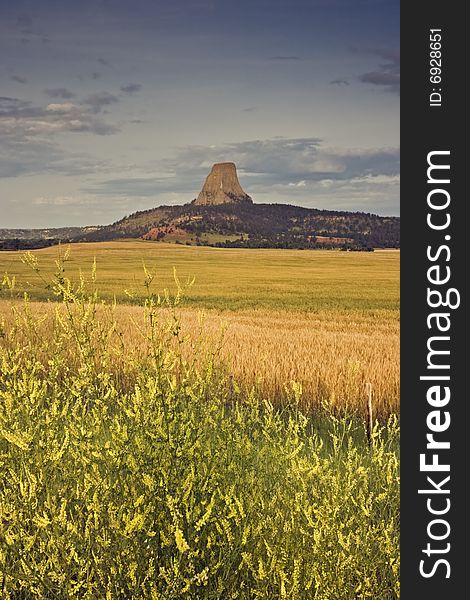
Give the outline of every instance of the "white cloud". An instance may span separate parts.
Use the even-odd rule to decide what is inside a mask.
[[[79,205],[93,204],[97,204],[97,198],[90,196],[62,196],[48,197],[40,196],[32,199],[32,204],[39,206],[67,206],[81,204]]]
[[[142,171],[142,176],[119,177],[95,183],[81,189],[85,193],[117,197],[155,199],[155,205],[189,202],[197,195],[212,164],[226,160],[234,161],[237,165],[241,185],[253,198],[255,202],[294,203],[306,206],[338,210],[356,210],[386,214],[398,214],[399,184],[399,153],[397,148],[343,149],[325,147],[320,140],[314,138],[284,139],[274,139],[250,141],[219,146],[193,146],[180,150],[174,158],[162,161],[169,171],[157,174],[158,165],[150,168],[151,176]]]
[[[400,180],[399,174],[390,176],[386,175],[380,174],[378,175],[367,175],[363,177],[354,178],[350,181],[353,183],[365,183],[379,185],[388,184],[392,185],[395,184],[399,184]]]
[[[58,103],[49,103],[44,107],[36,106],[16,98],[0,97],[0,134],[11,137],[18,142],[33,136],[49,135],[62,132],[83,132],[104,135],[112,134],[118,131],[116,127],[106,121],[98,114],[102,105],[113,101],[107,96],[99,95],[91,101],[91,104],[80,106],[70,102]]]
[[[291,181],[312,180],[317,181],[327,178],[348,180],[354,177],[384,175],[395,175],[399,173],[399,152],[397,148],[372,148],[368,149],[344,148],[328,148],[320,138],[272,138],[274,139],[254,140],[216,146],[189,146],[179,151],[173,159],[166,161],[167,165],[177,172],[188,172],[201,173],[215,162],[230,161],[236,162],[239,173],[261,174],[266,184],[284,183]]]
[[[65,103],[51,103],[47,105],[46,110],[51,112],[58,113],[68,113],[74,111],[79,111],[78,107],[74,104],[69,102]]]

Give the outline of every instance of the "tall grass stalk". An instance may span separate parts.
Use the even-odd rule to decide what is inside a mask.
[[[151,295],[151,277],[140,323],[142,360],[136,370],[135,355],[127,353],[114,318],[115,305],[102,303],[96,290],[88,292],[86,275],[76,286],[68,280],[59,261],[53,288],[60,302],[48,316],[49,337],[41,336],[42,326],[31,312],[27,297],[21,308],[14,304],[13,321],[3,326],[0,341],[0,579],[1,597],[8,599],[223,599],[281,598],[331,600],[399,598],[398,508],[399,496],[398,423],[392,416],[386,426],[374,425],[374,448],[368,449],[364,423],[324,413],[320,419],[301,411],[302,387],[289,383],[282,410],[254,390],[248,393],[218,369],[216,349],[208,352],[203,360],[193,360],[184,349],[203,352],[198,340],[183,335],[178,318],[178,303],[185,289],[177,280],[175,294]]]

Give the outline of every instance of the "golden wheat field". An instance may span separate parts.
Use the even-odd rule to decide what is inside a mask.
[[[97,286],[108,300],[112,291],[118,301],[112,316],[127,353],[139,355],[141,344],[141,308],[123,302],[137,302],[144,293],[142,263],[158,265],[156,282],[151,282],[159,292],[164,287],[172,288],[172,268],[185,277],[195,277],[195,283],[186,290],[178,313],[183,334],[191,338],[204,338],[205,348],[216,348],[228,374],[240,385],[247,387],[255,386],[275,401],[282,402],[286,387],[294,381],[302,385],[303,408],[314,409],[326,403],[333,408],[362,413],[366,407],[366,383],[371,383],[374,411],[378,417],[399,411],[399,369],[398,252],[355,253],[252,250],[225,250],[206,248],[191,248],[135,242],[72,245],[66,270],[73,275],[79,267],[85,274],[90,270],[93,257],[97,258]],[[18,295],[27,290],[31,297],[44,299],[47,292],[45,285],[53,273],[57,248],[35,252],[40,272],[27,271],[18,253],[3,253],[4,270],[16,277]],[[0,301],[0,314],[6,319],[17,299],[15,294],[9,298]],[[37,314],[47,313],[50,308],[42,302],[31,302],[31,309]],[[133,298],[118,292],[117,281],[124,287],[126,274]],[[339,301],[343,289],[344,302]]]
[[[222,315],[214,311],[180,309],[178,313],[181,323],[182,333],[192,339],[199,337],[206,349],[214,348],[226,370],[239,383],[248,387],[255,385],[272,399],[281,401],[292,381],[302,384],[303,393],[302,407],[310,410],[326,402],[331,407],[363,412],[366,407],[365,383],[372,383],[374,406],[378,417],[399,411],[399,397],[399,323],[393,319],[383,319],[378,324],[373,318],[361,317],[351,321],[343,315],[325,314],[300,315],[295,313],[244,311]],[[135,354],[136,361],[141,352],[142,340],[142,312],[139,307],[122,305],[115,308],[113,315],[128,355]],[[35,316],[46,315],[53,307],[40,303],[33,303],[29,306]],[[0,304],[0,313],[8,323],[12,303],[4,299]],[[48,336],[47,324],[43,335]]]

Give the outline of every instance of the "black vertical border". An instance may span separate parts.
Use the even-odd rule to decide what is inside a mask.
[[[470,480],[469,458],[470,434],[468,414],[469,395],[465,385],[465,373],[470,371],[469,319],[465,315],[467,292],[466,280],[470,277],[470,236],[467,232],[466,215],[470,200],[464,183],[469,168],[464,164],[468,153],[466,138],[470,136],[470,127],[463,106],[469,76],[466,26],[462,3],[430,0],[426,2],[401,2],[401,230],[402,236],[401,269],[401,580],[403,600],[452,600],[468,593],[467,577],[470,573],[467,538],[470,534],[465,512],[470,503],[465,486]],[[427,270],[430,265],[426,256],[427,245],[435,247],[448,242],[451,250],[449,265],[451,269],[451,285],[461,292],[461,306],[451,311],[450,352],[451,399],[447,408],[451,415],[451,426],[440,438],[450,440],[450,450],[441,451],[441,459],[450,461],[450,493],[451,507],[446,517],[451,527],[449,538],[441,542],[432,542],[427,536],[427,525],[433,518],[426,509],[426,496],[417,494],[426,484],[426,474],[419,471],[419,455],[426,451],[426,416],[431,408],[425,399],[429,383],[418,380],[425,373],[427,361],[427,340],[430,334],[426,321],[427,314],[432,311],[427,306]],[[428,151],[450,150],[450,185],[446,186],[451,195],[449,231],[435,233],[427,227],[427,195],[430,189],[426,176]],[[432,555],[437,559],[446,558],[450,564],[450,578],[446,578],[446,569],[441,565],[428,580],[420,575],[419,562],[427,556],[422,552],[429,540],[437,549],[450,542],[449,554]],[[433,28],[442,28],[442,84],[434,86],[430,82],[429,30]],[[429,97],[432,87],[442,88],[442,107],[429,107]],[[442,479],[443,473],[436,473],[436,481]],[[443,240],[445,234],[452,236],[450,241]],[[427,569],[433,562],[428,558]]]

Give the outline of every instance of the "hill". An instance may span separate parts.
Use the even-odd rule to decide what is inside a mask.
[[[215,205],[199,205],[193,203],[177,206],[163,206],[131,214],[108,226],[96,227],[24,230],[0,230],[0,249],[8,250],[34,248],[48,246],[58,242],[103,241],[126,238],[136,238],[194,245],[208,245],[224,247],[279,248],[338,248],[360,250],[375,248],[398,248],[400,243],[400,219],[396,217],[383,217],[368,213],[319,210],[284,204],[269,204],[239,203]]]
[[[220,205],[204,205],[188,204],[181,206],[165,206],[137,212],[101,229],[80,236],[81,241],[100,241],[124,238],[141,238],[158,241],[172,241],[179,243],[233,247],[310,248],[321,247],[340,247],[353,249],[380,248],[399,248],[399,217],[382,217],[369,213],[320,210],[284,204],[231,203]]]
[[[35,249],[47,247],[54,245],[60,242],[70,242],[101,230],[101,226],[89,226],[87,227],[70,227],[54,228],[32,229],[12,229],[0,228],[0,250],[22,250]]]

